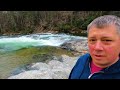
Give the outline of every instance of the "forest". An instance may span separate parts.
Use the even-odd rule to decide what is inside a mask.
[[[77,35],[85,34],[86,36],[86,33],[81,33],[86,30],[87,26],[91,21],[97,17],[102,15],[106,15],[108,14],[120,16],[120,11],[0,11],[0,35],[16,35],[21,34],[23,35],[35,33],[45,33],[49,32],[54,33],[63,33]]]

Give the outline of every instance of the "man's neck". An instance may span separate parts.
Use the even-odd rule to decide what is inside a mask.
[[[98,72],[104,68],[101,68],[97,66],[93,63],[93,62],[92,60],[90,64],[91,70],[91,72],[92,74]]]

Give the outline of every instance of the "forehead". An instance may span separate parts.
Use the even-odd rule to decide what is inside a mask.
[[[113,25],[109,26],[107,26],[102,28],[98,28],[94,26],[95,27],[91,27],[88,33],[88,38],[91,37],[114,37],[119,36],[117,32],[116,27]]]

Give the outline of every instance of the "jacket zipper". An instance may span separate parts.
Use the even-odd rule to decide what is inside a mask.
[[[97,71],[99,72],[94,72],[94,73],[89,75],[88,78],[89,80],[94,74],[99,73],[105,73],[102,71]],[[89,65],[90,73],[91,73],[90,62]]]

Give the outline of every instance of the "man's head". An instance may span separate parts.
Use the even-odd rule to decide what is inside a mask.
[[[89,24],[87,28],[87,32],[89,32],[89,29],[94,26],[98,28],[103,28],[110,25],[115,25],[117,31],[120,35],[120,18],[116,16],[112,15],[103,15],[105,16],[101,16],[95,19]]]
[[[94,64],[100,67],[104,68],[109,66],[113,64],[118,60],[120,52],[120,18],[116,16],[110,15],[104,15],[106,16],[102,16],[97,18],[90,23],[87,28],[88,34],[88,45],[90,54],[92,58]]]

